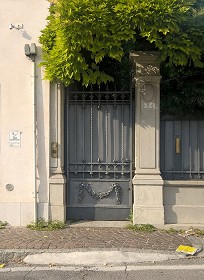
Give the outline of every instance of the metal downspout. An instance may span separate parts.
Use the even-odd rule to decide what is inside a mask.
[[[34,183],[33,189],[34,207],[34,221],[36,224],[38,215],[37,206],[37,186],[36,169],[37,165],[36,156],[36,135],[37,137],[36,128],[36,114],[37,116],[36,107],[36,69],[35,71],[36,66],[35,59],[33,59],[32,72],[32,87],[33,105],[33,165]]]
[[[24,49],[25,55],[33,62],[32,65],[31,84],[31,90],[33,101],[33,189],[34,207],[34,222],[37,222],[38,215],[37,206],[37,187],[36,170],[37,166],[36,153],[37,144],[36,143],[36,135],[37,137],[36,128],[37,123],[36,116],[37,118],[36,98],[36,69],[35,58],[37,54],[37,50],[36,45],[35,43],[31,43],[31,45],[27,44],[25,44]]]

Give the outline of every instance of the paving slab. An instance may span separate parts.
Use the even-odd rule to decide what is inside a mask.
[[[170,234],[160,231],[156,231],[152,233],[144,232],[137,232],[126,228],[98,227],[68,227],[62,230],[50,231],[36,231],[21,227],[11,227],[0,230],[0,250],[11,249],[65,249],[88,248],[121,248],[144,249],[171,251],[175,251],[179,245],[191,245],[191,243],[188,239],[177,234]]]

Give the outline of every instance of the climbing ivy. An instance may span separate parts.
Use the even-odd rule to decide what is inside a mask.
[[[134,50],[142,46],[138,42],[142,41],[145,46],[141,50],[149,47],[160,51],[162,60],[170,67],[190,65],[201,67],[203,66],[202,60],[204,31],[204,24],[203,1],[188,0],[101,0],[52,0],[53,5],[50,8],[50,13],[47,19],[47,25],[41,34],[40,39],[43,51],[43,62],[40,64],[45,67],[45,78],[54,81],[60,81],[66,86],[75,81],[79,81],[84,85],[105,83],[108,81],[113,81],[116,75],[110,71],[110,65],[114,65],[117,73],[117,66],[122,69],[123,74],[126,66],[121,68],[121,62],[127,65],[127,59],[124,59],[124,54],[128,51],[127,45],[131,46]]]

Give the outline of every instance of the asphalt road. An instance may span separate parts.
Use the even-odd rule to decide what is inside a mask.
[[[199,280],[204,279],[204,266],[195,266],[193,267],[171,267],[169,270],[169,267],[154,267],[154,269],[148,269],[144,267],[140,267],[136,270],[132,268],[134,270],[120,270],[119,268],[114,271],[86,271],[88,270],[79,271],[53,270],[41,270],[36,269],[33,271],[30,270],[24,271],[0,272],[0,280],[31,280],[35,279],[46,280],[60,280],[64,279],[75,280],[122,280],[135,280],[139,279],[144,280],[155,280],[153,279],[162,280],[187,280],[185,279]]]
[[[155,263],[142,264],[134,266],[128,265],[130,266],[100,267],[91,267],[87,268],[79,267],[42,267],[44,266],[38,267],[31,266],[25,267],[18,266],[16,267],[7,267],[0,270],[0,280],[38,280],[36,279],[45,280],[67,280],[65,279],[74,280],[135,280],[139,279],[144,280],[184,280],[188,279],[193,280],[199,280],[204,279],[204,258],[195,258],[193,259],[188,259],[177,261],[169,261],[165,262]]]

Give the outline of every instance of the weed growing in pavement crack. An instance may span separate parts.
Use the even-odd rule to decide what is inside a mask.
[[[28,228],[32,230],[46,231],[50,231],[59,229],[63,229],[66,228],[66,224],[62,222],[57,220],[51,221],[45,221],[45,219],[41,218],[36,222],[32,222],[32,223],[27,225],[27,229]]]
[[[130,211],[130,213],[128,219],[131,223],[132,225],[133,223],[133,211]]]
[[[163,232],[169,234],[183,234],[185,231],[181,229],[182,230],[177,230],[173,228],[169,228],[167,229],[160,229],[160,232]]]
[[[185,230],[181,229],[177,230],[173,228],[163,229],[159,229],[150,224],[137,224],[133,225],[133,223],[131,223],[125,228],[129,228],[128,229],[140,232],[153,232],[158,231],[163,233],[172,234],[179,234],[185,236],[193,235],[196,236],[203,236],[204,234],[204,230],[199,229],[190,227],[188,230]]]
[[[148,232],[152,232],[157,231],[157,227],[156,229],[153,225],[149,224],[137,224],[133,225],[131,224],[127,226],[127,228],[135,231]]]
[[[4,221],[0,221],[0,229],[4,229],[8,224],[6,221],[2,222]]]
[[[133,225],[133,211],[130,211],[129,217],[128,220],[129,220],[131,224],[127,225],[126,229],[127,228],[131,230],[143,232],[153,232],[157,230],[158,229],[153,226],[154,225],[148,224],[137,224]]]

